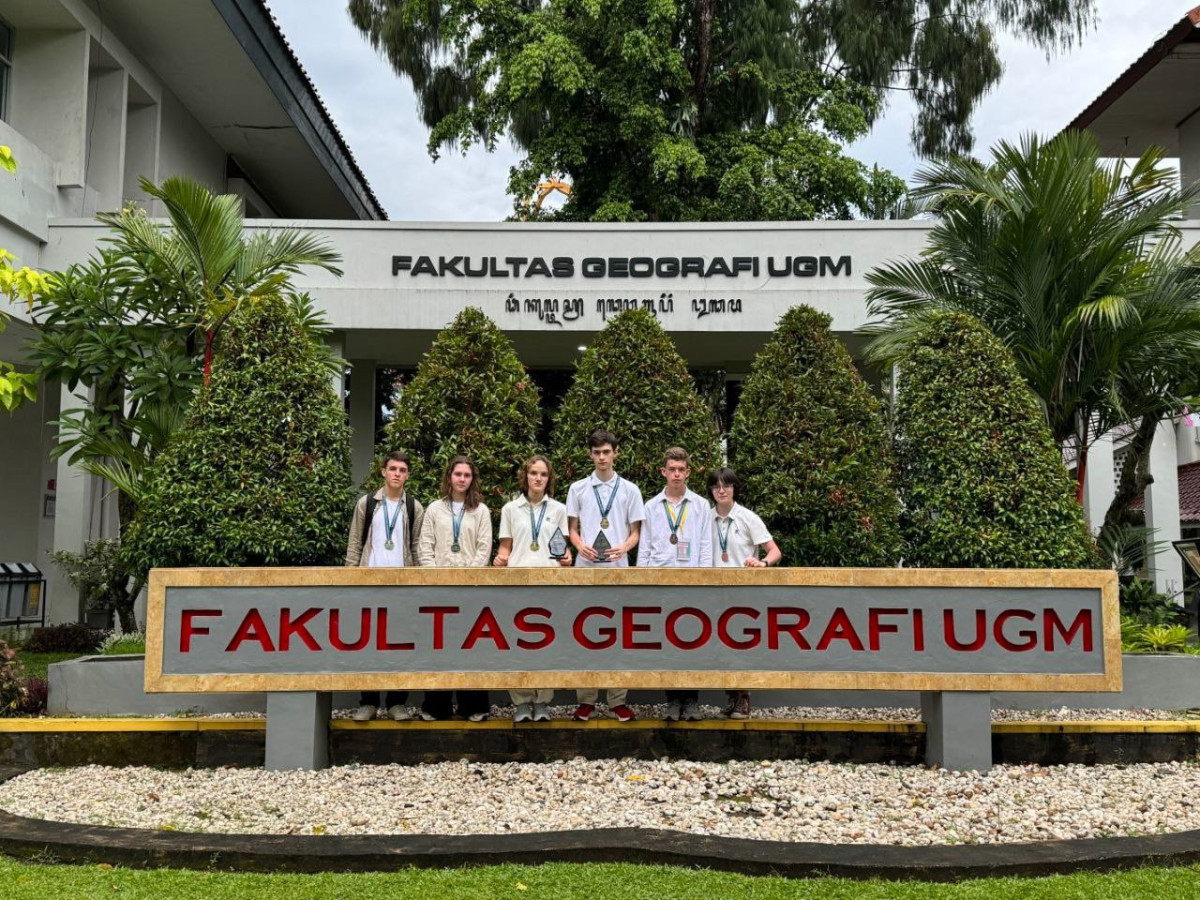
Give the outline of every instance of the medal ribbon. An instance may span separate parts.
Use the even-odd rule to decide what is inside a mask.
[[[453,504],[451,501],[450,506],[452,517],[453,544],[460,544],[459,538],[463,519],[466,510],[465,501],[456,516],[453,511]]]
[[[391,542],[393,538],[393,533],[396,525],[399,519],[401,504],[399,500],[395,509],[395,514],[389,521],[387,499],[385,495],[382,499],[383,503],[383,515],[385,522],[386,540]]]
[[[718,539],[720,549],[723,553],[727,552],[728,537],[732,526],[732,517],[726,519],[726,524],[723,532],[721,526],[721,519],[718,517],[716,521]]]
[[[538,543],[539,535],[548,505],[547,501],[543,499],[539,515],[535,525],[534,518],[533,506],[529,505],[529,510],[532,538],[532,543]]]
[[[683,527],[687,514],[687,497],[681,502],[678,518],[673,518],[672,515],[669,501],[664,497],[664,509],[670,528],[672,535],[676,535],[679,528]]]
[[[595,498],[601,514],[601,519],[607,519],[608,515],[611,510],[616,497],[620,480],[619,475],[614,475],[612,482],[612,488],[609,496],[607,505],[601,503],[599,489],[597,485],[592,485]]]

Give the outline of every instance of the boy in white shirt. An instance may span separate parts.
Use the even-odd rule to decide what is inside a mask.
[[[569,539],[576,551],[576,565],[582,567],[610,566],[628,567],[628,551],[638,545],[644,513],[643,499],[639,488],[616,473],[614,467],[618,447],[615,435],[605,429],[597,429],[588,437],[589,452],[595,468],[591,475],[572,484],[568,490],[566,507],[569,524]],[[610,714],[622,722],[632,721],[637,716],[625,703],[626,689],[607,689],[606,698]],[[581,689],[577,691],[578,706],[571,718],[586,722],[593,715],[599,695],[599,689]],[[602,543],[600,551],[595,545]]]
[[[637,565],[655,567],[711,567],[713,563],[713,534],[712,511],[707,500],[689,489],[686,482],[690,474],[690,456],[686,450],[676,446],[665,450],[661,473],[666,483],[665,489],[645,504],[646,514]],[[668,705],[666,719],[672,721],[698,721],[701,717],[698,705],[698,690],[667,690]]]
[[[769,531],[759,516],[736,502],[738,480],[735,472],[728,468],[717,468],[708,475],[708,490],[714,501],[713,532],[714,565],[718,567],[762,567],[778,565],[781,559],[781,552]],[[724,714],[733,719],[745,719],[749,717],[751,708],[749,693],[743,690],[727,690],[728,704]],[[759,558],[760,549],[765,556]]]

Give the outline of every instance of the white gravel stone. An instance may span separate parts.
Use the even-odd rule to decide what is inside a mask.
[[[706,763],[686,761],[576,760],[563,762],[483,764],[464,761],[418,766],[343,766],[316,772],[268,772],[258,769],[164,771],[146,768],[85,767],[32,771],[0,785],[0,807],[14,814],[58,821],[163,830],[268,834],[489,834],[611,827],[667,828],[690,833],[791,841],[916,845],[1013,842],[1171,832],[1200,828],[1200,768],[1190,762],[1113,766],[999,766],[986,774],[888,765],[841,765],[781,760]]]

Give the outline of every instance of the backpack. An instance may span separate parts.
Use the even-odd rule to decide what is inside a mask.
[[[365,547],[368,534],[378,502],[374,492],[366,494],[365,514],[360,543]],[[405,532],[407,536],[410,554],[414,552],[413,530],[412,526],[415,518],[415,501],[414,496],[405,492],[406,522]],[[404,561],[408,562],[407,556]]]

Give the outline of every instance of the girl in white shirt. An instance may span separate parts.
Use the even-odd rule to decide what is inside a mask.
[[[778,565],[781,559],[781,551],[760,517],[736,502],[738,479],[735,472],[728,468],[717,468],[709,473],[708,488],[715,505],[712,528],[713,565],[717,567],[761,567]],[[730,719],[745,719],[749,717],[751,707],[749,693],[743,690],[727,690],[728,703],[725,713]]]
[[[426,509],[418,549],[419,565],[426,567],[479,567],[487,565],[491,550],[492,528],[490,513],[482,500],[482,493],[478,483],[478,469],[467,456],[458,456],[451,460],[443,475],[439,498]],[[487,690],[460,690],[455,691],[426,691],[420,717],[427,722],[450,718],[454,713],[453,695],[457,694],[457,713],[475,723],[486,720],[490,709]]]
[[[499,549],[492,565],[500,567],[572,566],[570,550],[565,548],[562,558],[550,557],[550,541],[557,533],[564,541],[569,531],[565,505],[551,498],[555,483],[553,469],[548,459],[540,454],[526,460],[519,469],[518,478],[521,495],[502,508],[499,536]],[[509,693],[515,706],[514,722],[550,721],[548,706],[553,697],[553,689],[510,689]]]

